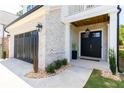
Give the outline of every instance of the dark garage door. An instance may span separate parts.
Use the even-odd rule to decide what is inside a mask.
[[[81,56],[85,56],[92,57],[101,58],[101,35],[102,37],[101,33],[102,35],[101,31],[96,31],[94,32],[90,32],[90,34],[88,38],[87,36],[86,38],[85,33],[81,33]]]
[[[23,34],[20,34],[15,36],[14,41],[15,42],[14,45],[14,57],[18,59],[19,59],[32,63],[33,61],[34,56],[35,57],[37,61],[38,59],[38,32],[34,31],[26,33]]]

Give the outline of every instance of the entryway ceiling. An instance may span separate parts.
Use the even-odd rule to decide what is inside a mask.
[[[73,22],[71,23],[77,27],[88,25],[94,24],[98,23],[105,22],[109,21],[109,17],[106,13],[105,15],[98,16],[86,19]]]

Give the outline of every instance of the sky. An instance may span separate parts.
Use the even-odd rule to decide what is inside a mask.
[[[6,11],[11,13],[16,14],[20,9],[21,11],[21,9],[20,5],[0,5],[0,10]]]

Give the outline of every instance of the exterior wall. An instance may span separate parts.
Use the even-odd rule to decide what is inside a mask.
[[[2,50],[3,50],[6,51],[7,55],[8,58],[9,50],[9,45],[8,47],[9,43],[8,45],[9,42],[7,36],[8,32],[7,34],[4,30],[4,27],[10,23],[17,18],[17,16],[13,14],[3,11],[0,10],[0,57],[2,57]],[[3,37],[3,31],[4,33],[4,41],[2,45]],[[2,48],[3,48],[4,49],[2,49]]]
[[[80,16],[78,13],[78,16],[70,17],[65,18],[64,20],[66,20],[63,24],[61,20],[62,16],[62,12],[60,11],[63,11],[61,6],[50,6],[46,8],[44,8],[42,7],[31,14],[22,19],[14,24],[7,28],[7,32],[8,30],[11,34],[9,46],[10,44],[9,50],[10,48],[10,54],[9,52],[10,57],[14,57],[14,35],[32,31],[36,29],[36,25],[40,22],[43,26],[42,31],[39,32],[39,68],[45,69],[46,66],[51,63],[55,60],[65,58],[65,57],[69,59],[70,59],[71,56],[70,56],[72,48],[72,43],[76,43],[78,47],[78,54],[79,52],[79,33],[86,30],[86,28],[88,28],[92,31],[93,30],[99,29],[103,29],[103,42],[102,46],[103,56],[103,60],[106,60],[107,58],[108,41],[111,42],[112,38],[108,39],[108,37],[110,34],[108,36],[108,30],[107,23],[102,23],[79,27],[78,28],[70,24],[70,22],[73,22],[82,19],[89,18],[95,16],[102,15],[100,14],[105,14],[109,12],[115,10],[113,9],[109,10],[109,11],[103,9],[104,8],[100,8],[101,10],[97,11],[99,10],[96,11],[96,9],[93,11],[85,12],[83,15],[82,12]],[[111,35],[112,33],[112,19],[111,21]],[[114,47],[115,47],[115,43],[113,42],[114,43]],[[116,37],[114,38],[116,41]],[[112,43],[109,44],[112,45]],[[116,35],[116,33],[114,34]],[[68,56],[69,54],[69,58]]]
[[[4,28],[3,30],[3,26],[4,25],[0,24],[0,38],[4,37],[3,36],[3,32]],[[1,45],[3,43],[1,42],[0,42]]]
[[[46,46],[46,27],[45,20],[45,16],[41,18],[44,18],[42,20],[42,24],[43,28],[42,29],[39,33],[39,52],[38,56],[39,54],[38,58],[40,58],[38,60],[39,64],[38,65],[40,66],[38,67],[44,70],[45,70],[45,61],[46,55],[45,57],[46,52],[45,49],[46,49],[45,44]]]
[[[73,26],[75,25],[70,25],[70,35],[71,33],[70,38],[71,38],[70,41],[71,42],[70,45],[71,43],[70,48],[72,52],[72,45],[72,44],[76,44],[77,46],[77,51],[78,53],[76,54],[79,54],[79,30],[78,29],[80,28]],[[71,54],[71,59],[72,57],[72,53]],[[79,58],[79,55],[78,56]]]
[[[109,13],[110,19],[110,21],[108,27],[109,25],[109,30],[108,28],[109,32],[108,34],[109,40],[108,39],[109,44],[108,47],[114,50],[115,54],[116,61],[117,63],[117,9],[116,11]]]
[[[46,53],[46,65],[50,64],[51,63],[55,60],[65,58],[65,41],[64,43],[65,39],[65,33],[64,35],[65,31],[65,26],[61,21],[61,7],[53,7],[51,6],[49,11],[46,17],[46,27],[47,25],[46,30],[46,51],[45,49]]]
[[[0,59],[2,56],[2,42],[3,32],[4,28],[3,30],[3,26],[4,25],[0,24]]]
[[[2,51],[6,51],[7,55],[8,58],[9,52],[9,44],[8,46],[9,40],[7,36],[8,33],[4,31],[4,26],[6,25],[0,24],[0,59],[2,56]],[[3,37],[3,32],[4,34],[4,40]]]
[[[70,22],[68,23],[72,22],[85,19],[90,18],[92,17],[101,15],[111,13],[117,11],[117,5],[112,5],[114,6],[110,5],[108,6],[102,5],[99,6],[94,8],[87,9],[83,11],[78,12],[78,13],[75,11],[79,11],[75,9],[77,8],[73,7],[75,8],[70,10],[74,10],[72,11],[75,12],[73,15],[69,15],[69,11],[68,6],[63,6],[63,8],[61,8],[65,10],[62,10],[62,12],[61,20],[65,23]]]
[[[14,56],[14,37],[13,33],[10,33],[11,35],[9,39],[9,58],[13,58]]]
[[[6,55],[8,58],[9,54],[9,41],[8,37],[4,37],[3,44],[3,51],[6,51]]]
[[[103,22],[105,23],[101,23],[90,25],[80,27],[76,27],[72,26],[71,29],[71,41],[72,43],[70,44],[75,43],[77,44],[78,52],[79,55],[77,56],[80,56],[79,52],[80,54],[80,45],[79,47],[80,43],[80,33],[84,31],[88,28],[92,31],[97,30],[102,30],[102,60],[105,60],[106,62],[107,58],[108,44],[108,32],[107,28],[108,30],[107,26],[107,22]],[[71,48],[72,50],[72,47]]]
[[[17,22],[11,26],[7,28],[7,31],[11,32],[10,33],[9,44],[9,48],[10,52],[9,53],[9,57],[12,57],[13,59],[14,55],[14,37],[15,35],[24,33],[29,32],[36,30],[36,27],[38,23],[41,23],[43,27],[41,31],[39,33],[39,43],[38,56],[39,60],[38,58],[39,63],[39,67],[40,69],[44,69],[45,67],[45,51],[44,53],[45,47],[45,31],[46,33],[45,28],[45,16],[44,11],[46,10],[41,9],[37,12],[36,10],[36,13],[29,15],[29,17],[25,17],[25,18]]]

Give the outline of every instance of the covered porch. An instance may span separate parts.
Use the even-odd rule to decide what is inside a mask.
[[[79,59],[74,61],[76,62],[80,60],[81,63],[82,61],[81,60],[88,59],[87,63],[90,60],[97,61],[100,63],[107,63],[108,65],[108,54],[109,48],[114,49],[116,55],[117,53],[117,12],[116,10],[113,12],[105,13],[101,13],[95,14],[95,13],[88,15],[83,18],[83,16],[78,19],[79,15],[76,19],[76,17],[71,20],[72,17],[68,18],[68,19],[65,24],[66,25],[65,40],[65,49],[66,57],[68,60],[68,62],[74,62],[73,58],[72,60],[72,55],[73,45],[76,45],[77,55],[77,59]],[[88,37],[84,35],[86,35],[86,31],[88,28],[89,32],[90,33]],[[96,65],[94,64],[93,64],[94,66]]]

